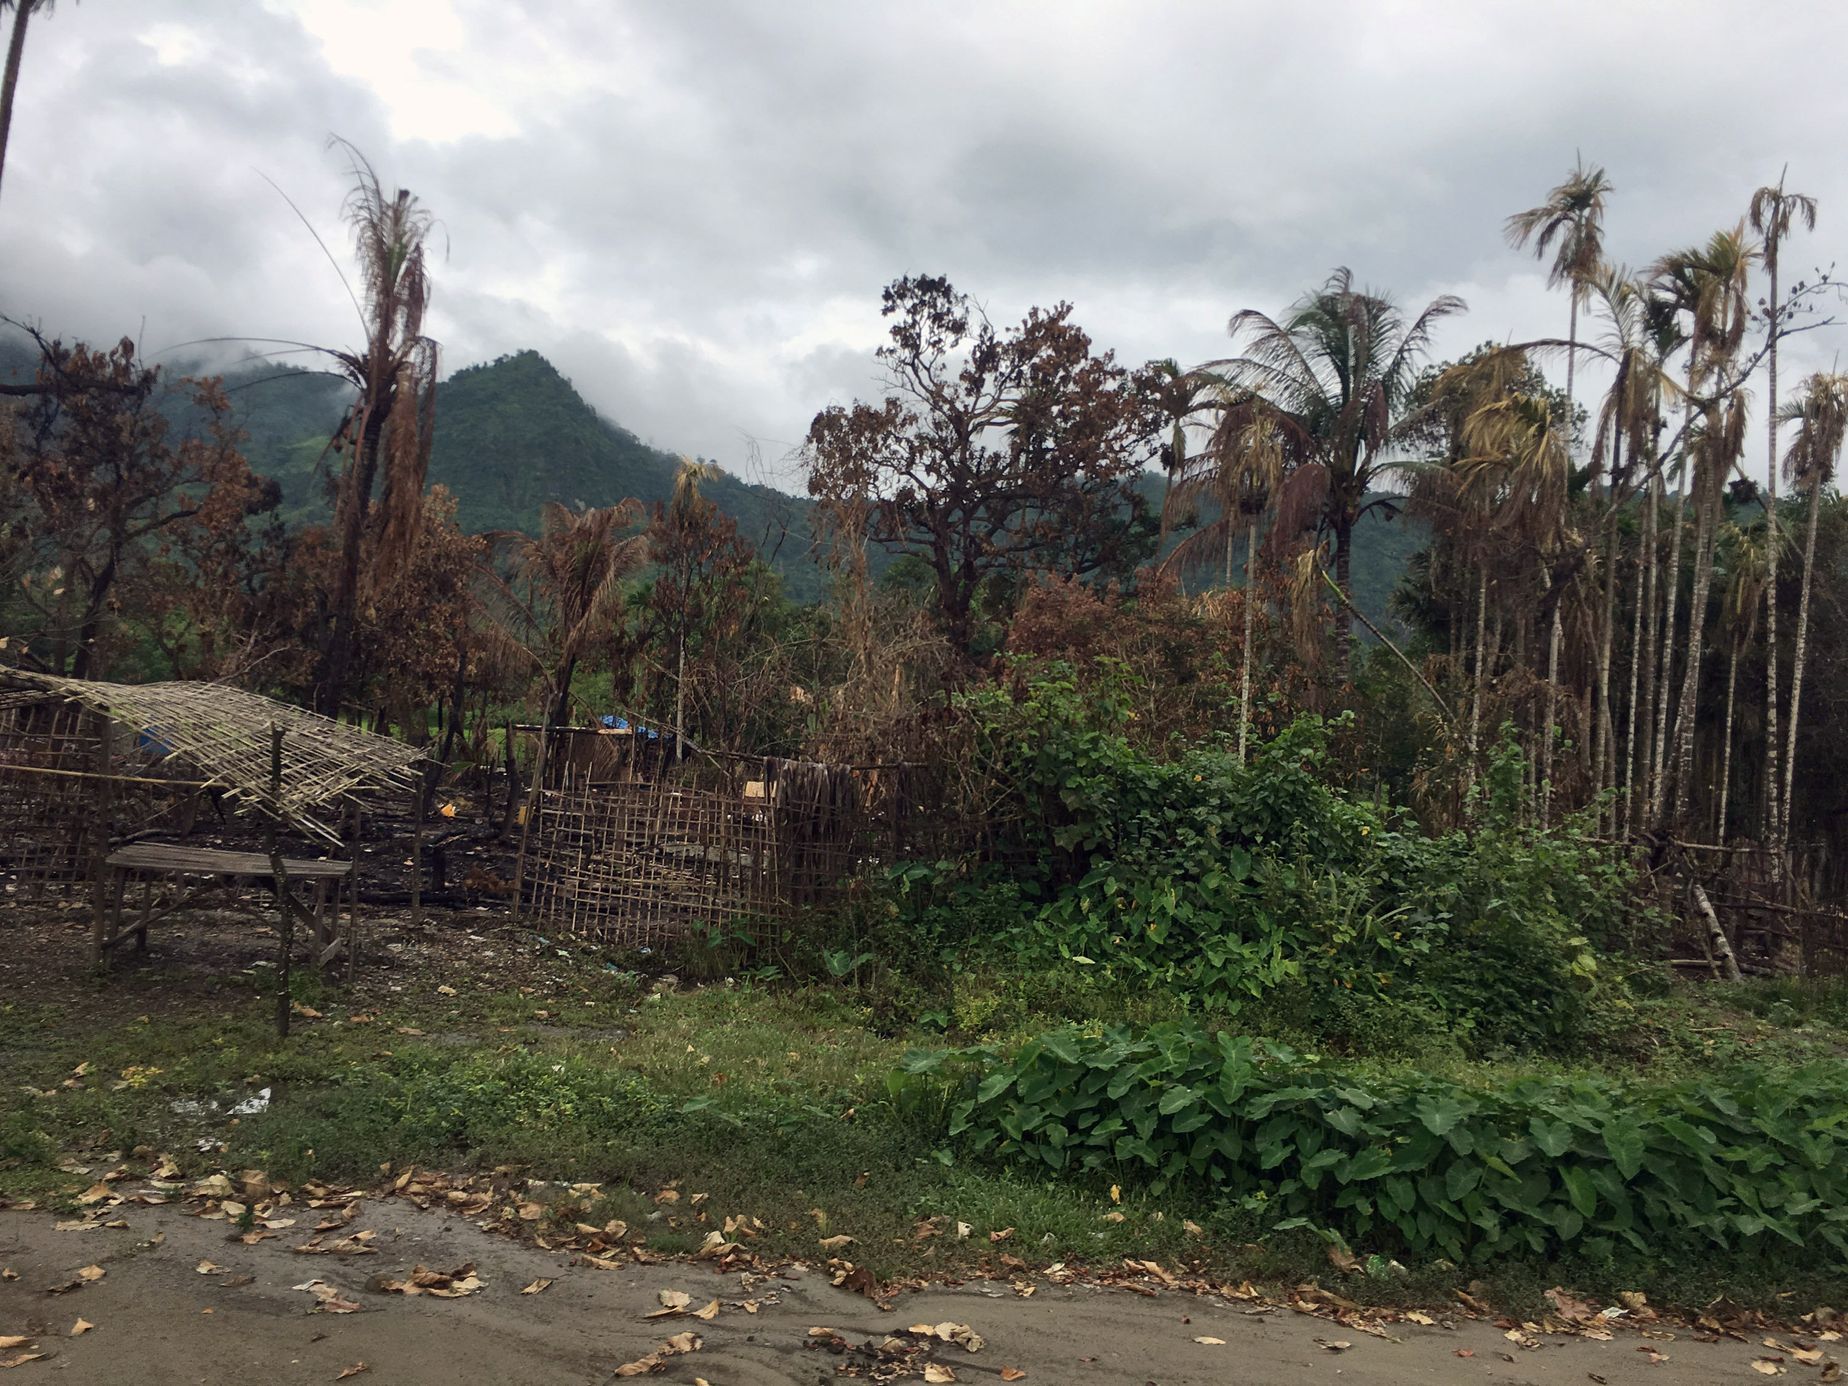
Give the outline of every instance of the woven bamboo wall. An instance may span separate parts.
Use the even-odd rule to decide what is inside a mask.
[[[667,947],[683,937],[715,928],[766,942],[787,932],[806,912],[835,900],[846,880],[870,866],[891,860],[912,810],[899,773],[771,761],[742,761],[697,783],[580,784],[541,792],[524,877],[529,916],[542,931],[624,947]]]

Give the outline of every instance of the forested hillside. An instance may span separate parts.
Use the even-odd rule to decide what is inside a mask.
[[[528,349],[452,373],[438,388],[436,429],[428,480],[445,486],[458,498],[458,522],[464,531],[533,530],[546,500],[601,507],[631,496],[646,503],[664,502],[671,492],[678,459],[597,413],[543,355]],[[248,436],[243,447],[254,470],[281,483],[285,519],[319,518],[328,508],[323,473],[326,443],[351,391],[334,376],[293,366],[258,362],[226,370],[225,380],[237,426]],[[706,491],[779,574],[791,599],[811,603],[823,597],[827,578],[817,559],[809,499],[724,473],[710,483]],[[1418,523],[1367,517],[1357,535],[1353,580],[1357,604],[1376,622],[1390,622],[1389,595],[1427,535]],[[0,336],[0,377],[16,377],[31,369],[37,355],[23,336]],[[1154,511],[1160,508],[1164,480],[1151,473],[1140,486]],[[197,423],[184,401],[176,398],[168,406],[182,429]],[[890,555],[874,552],[875,576],[890,566]]]

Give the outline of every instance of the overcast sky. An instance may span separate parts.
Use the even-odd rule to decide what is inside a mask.
[[[1565,304],[1500,236],[1505,215],[1540,200],[1581,151],[1617,184],[1607,226],[1610,254],[1637,265],[1739,218],[1752,189],[1779,176],[1822,201],[1819,232],[1787,251],[1786,276],[1829,261],[1848,240],[1848,84],[1841,80],[1848,7],[1839,1],[1499,3],[1494,0],[1307,0],[1303,3],[872,3],[868,0],[82,0],[32,26],[0,198],[0,310],[69,335],[109,338],[145,329],[146,349],[220,333],[351,344],[359,332],[338,277],[267,177],[286,191],[345,264],[344,161],[326,142],[336,132],[365,150],[387,184],[408,186],[439,218],[434,327],[450,369],[530,346],[548,355],[599,409],[663,448],[707,455],[744,472],[747,436],[776,464],[820,406],[874,392],[879,289],[902,272],[943,272],[1005,319],[1064,297],[1099,343],[1130,359],[1173,356],[1186,365],[1224,353],[1226,318],[1244,306],[1276,311],[1339,264],[1414,307],[1447,290],[1470,301],[1439,347],[1564,331]],[[1802,364],[1829,361],[1843,342],[1834,329],[1804,339]]]

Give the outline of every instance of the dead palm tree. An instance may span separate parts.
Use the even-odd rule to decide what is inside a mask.
[[[422,495],[434,433],[438,346],[423,330],[431,289],[425,254],[433,219],[407,189],[387,195],[369,163],[354,148],[341,142],[350,157],[354,184],[346,205],[363,287],[361,318],[366,340],[360,349],[327,351],[357,392],[329,447],[345,459],[336,483],[335,518],[338,563],[331,606],[331,629],[316,682],[316,704],[330,716],[338,712],[349,682],[356,609],[365,584],[391,580],[413,549],[422,512]]]
[[[1574,382],[1579,311],[1591,281],[1602,262],[1602,226],[1606,197],[1614,189],[1601,167],[1586,168],[1580,159],[1566,179],[1549,193],[1545,203],[1507,218],[1504,234],[1517,250],[1533,244],[1536,259],[1543,259],[1556,242],[1557,250],[1548,271],[1548,287],[1567,286],[1569,296],[1569,326],[1566,389],[1567,429],[1574,421]]]
[[[513,582],[497,578],[497,585],[514,606],[514,623],[533,642],[527,649],[544,672],[547,725],[563,725],[569,716],[571,683],[586,651],[618,624],[626,594],[625,585],[648,561],[646,538],[631,532],[643,517],[640,502],[627,500],[611,507],[575,508],[549,501],[542,507],[538,535],[507,531],[488,536],[496,548],[513,550]]]
[[[1798,222],[1813,231],[1818,207],[1814,198],[1786,191],[1782,173],[1778,185],[1758,188],[1752,196],[1748,214],[1751,226],[1762,238],[1763,262],[1770,282],[1766,303],[1768,370],[1767,428],[1768,467],[1766,517],[1770,538],[1766,551],[1768,575],[1765,587],[1766,672],[1765,801],[1763,808],[1766,824],[1774,824],[1780,814],[1778,710],[1779,663],[1777,570],[1782,547],[1778,494],[1779,469],[1778,446],[1779,419],[1778,350],[1782,324],[1782,306],[1779,299],[1779,253],[1783,241]]]
[[[710,507],[701,494],[702,483],[718,478],[719,468],[714,464],[681,457],[664,517],[668,525],[685,530],[704,523],[703,511]],[[676,759],[685,755],[685,663],[691,613],[692,587],[695,575],[689,562],[678,573],[670,574],[678,583],[676,607],[678,612],[675,724]]]
[[[1848,374],[1819,372],[1806,378],[1796,397],[1782,407],[1783,420],[1798,427],[1785,459],[1786,475],[1794,489],[1807,489],[1809,501],[1798,615],[1794,644],[1790,712],[1786,732],[1780,814],[1773,842],[1774,855],[1781,853],[1788,841],[1801,699],[1807,653],[1809,614],[1814,577],[1815,548],[1824,489],[1832,481],[1844,439],[1848,434]]]
[[[1655,274],[1667,294],[1691,319],[1688,383],[1690,418],[1697,407],[1703,415],[1699,430],[1689,429],[1682,449],[1693,466],[1683,472],[1690,476],[1696,508],[1695,555],[1684,674],[1675,721],[1673,819],[1685,817],[1691,793],[1693,747],[1704,634],[1713,567],[1712,556],[1725,482],[1743,449],[1744,401],[1728,376],[1750,321],[1749,288],[1751,268],[1760,252],[1741,224],[1716,233],[1702,246],[1672,253],[1657,263]]]
[[[1172,480],[1164,505],[1164,530],[1176,513],[1197,513],[1205,501],[1217,509],[1218,519],[1193,531],[1169,556],[1162,566],[1175,570],[1219,568],[1223,588],[1232,589],[1235,570],[1235,537],[1242,531],[1246,539],[1243,598],[1238,756],[1241,765],[1247,760],[1250,721],[1251,677],[1255,628],[1258,537],[1284,488],[1290,461],[1290,422],[1255,398],[1238,396],[1235,391],[1226,397],[1218,424],[1204,450],[1186,464]]]
[[[1467,454],[1459,465],[1462,491],[1477,508],[1491,516],[1490,529],[1521,552],[1531,552],[1536,559],[1543,594],[1539,613],[1547,625],[1546,691],[1538,765],[1541,826],[1549,822],[1555,752],[1564,583],[1555,573],[1556,563],[1568,541],[1567,510],[1571,466],[1565,430],[1543,397],[1524,393],[1507,393],[1479,407],[1465,423],[1462,440]]]
[[[1256,310],[1243,310],[1230,319],[1229,330],[1243,354],[1202,367],[1287,418],[1291,430],[1305,440],[1301,485],[1320,483],[1316,500],[1317,528],[1331,539],[1335,586],[1341,597],[1334,616],[1338,663],[1345,674],[1351,651],[1353,529],[1364,513],[1389,502],[1371,494],[1398,438],[1435,322],[1466,307],[1460,297],[1441,295],[1410,320],[1384,295],[1355,287],[1351,271],[1341,267],[1319,288],[1299,299],[1279,322]]]
[[[0,76],[0,176],[3,176],[8,142],[28,25],[34,14],[50,12],[54,0],[0,0],[0,15],[4,15],[10,7],[13,11],[3,72]]]

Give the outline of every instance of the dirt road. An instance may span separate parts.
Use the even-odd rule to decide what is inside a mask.
[[[831,1348],[812,1328],[831,1328],[848,1344],[877,1343],[917,1323],[965,1323],[985,1341],[977,1353],[945,1341],[910,1356],[900,1380],[1227,1386],[1231,1383],[1656,1383],[1761,1380],[1752,1360],[1779,1355],[1761,1345],[1620,1334],[1610,1342],[1555,1337],[1523,1350],[1486,1322],[1394,1326],[1398,1342],[1367,1336],[1315,1318],[1171,1293],[1149,1298],[1121,1291],[1044,1284],[1028,1299],[1003,1286],[970,1286],[902,1295],[891,1313],[831,1285],[819,1269],[788,1279],[723,1274],[691,1262],[603,1270],[483,1232],[469,1223],[397,1201],[372,1202],[346,1232],[372,1229],[377,1254],[351,1258],[295,1254],[289,1234],[249,1246],[227,1236],[227,1226],[163,1207],[121,1208],[125,1229],[63,1230],[48,1213],[0,1212],[0,1340],[23,1334],[42,1356],[6,1373],[7,1386],[43,1379],[96,1386],[332,1382],[351,1369],[363,1386],[530,1386],[602,1382],[676,1333],[697,1332],[701,1349],[664,1359],[655,1381],[733,1386],[833,1382],[844,1365],[877,1379],[898,1364]],[[483,1286],[459,1298],[409,1297],[368,1287],[375,1281],[404,1279],[419,1264],[447,1272],[472,1261]],[[666,1289],[687,1292],[693,1309],[718,1299],[716,1318],[644,1320]],[[307,1283],[318,1280],[356,1312],[327,1312]],[[1785,1359],[1792,1380],[1818,1379],[1820,1368]],[[25,1348],[0,1348],[0,1367]],[[521,1293],[540,1279],[553,1282],[539,1293]],[[70,1337],[78,1319],[94,1327]]]

